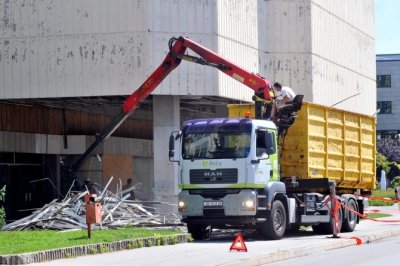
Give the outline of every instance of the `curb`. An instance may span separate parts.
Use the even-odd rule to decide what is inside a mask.
[[[312,246],[296,249],[281,251],[253,258],[240,260],[237,261],[219,264],[217,265],[224,266],[243,266],[241,265],[251,266],[262,265],[294,258],[304,256],[323,251],[327,251],[355,245],[355,241],[353,239],[345,238],[339,238],[337,242],[333,242],[325,244]],[[400,235],[400,229],[392,229],[360,236],[356,236],[361,239],[363,243],[367,244],[377,240],[394,236]]]
[[[171,245],[185,243],[189,242],[189,234],[178,234],[176,235],[172,235],[157,237],[151,237],[132,239],[124,240],[108,243],[100,243],[87,245],[77,246],[41,251],[11,255],[0,255],[0,264],[11,264],[16,265],[34,263],[76,257],[80,256],[111,252],[145,247]]]

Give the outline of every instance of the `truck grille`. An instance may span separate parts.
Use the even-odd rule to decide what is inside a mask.
[[[206,169],[196,169],[190,170],[190,183],[193,184],[222,184],[237,183],[238,179],[238,170],[234,168],[227,168],[225,169],[218,169],[214,170]]]

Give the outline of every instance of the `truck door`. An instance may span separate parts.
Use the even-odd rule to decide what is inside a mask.
[[[268,154],[272,153],[268,150],[268,144],[266,140],[268,136],[269,132],[266,128],[258,128],[256,131],[256,157],[259,163],[256,165],[255,174],[255,183],[267,183],[269,180],[271,176],[271,163],[269,159],[270,155]]]

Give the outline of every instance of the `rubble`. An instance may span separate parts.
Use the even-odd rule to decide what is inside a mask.
[[[95,200],[102,204],[102,223],[98,225],[93,225],[91,229],[113,228],[127,226],[150,226],[154,227],[177,226],[182,226],[178,216],[173,213],[162,214],[158,207],[168,203],[156,202],[148,202],[133,200],[128,200],[129,194],[128,192],[134,190],[138,185],[132,187],[123,191],[117,188],[117,194],[113,193],[107,189],[111,182],[112,176],[109,181],[101,193]],[[36,229],[61,230],[80,229],[87,229],[85,210],[84,196],[90,192],[87,190],[82,192],[71,191],[73,184],[64,199],[60,201],[56,199],[35,211],[30,215],[21,219],[8,224],[2,227],[1,231],[18,231]]]

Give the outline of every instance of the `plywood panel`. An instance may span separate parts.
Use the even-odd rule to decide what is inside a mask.
[[[126,180],[129,178],[133,178],[133,156],[109,155],[103,155],[102,159],[103,161],[103,186],[106,185],[110,177],[113,176],[114,178],[111,184],[109,189],[113,192],[115,192],[120,179],[123,185],[126,184]]]

